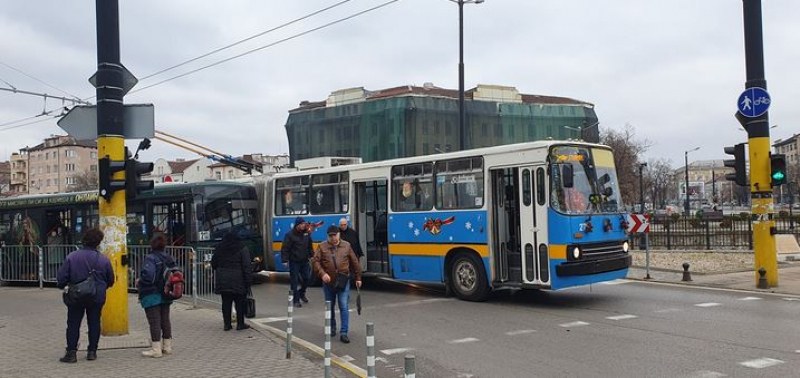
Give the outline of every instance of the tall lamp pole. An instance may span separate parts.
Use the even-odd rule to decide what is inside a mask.
[[[644,163],[640,163],[639,166],[639,176],[640,180],[639,184],[640,188],[640,213],[644,215],[644,208],[643,187],[643,176],[642,172],[644,167],[648,167],[646,162]]]
[[[689,192],[688,169],[688,153],[691,152],[696,151],[701,148],[699,146],[692,149],[685,151],[685,202],[684,206],[685,216],[688,217],[690,213],[690,201]]]
[[[459,150],[466,150],[466,140],[464,92],[464,74],[463,51],[463,8],[464,4],[479,4],[484,2],[484,0],[449,0],[452,2],[457,4],[459,8],[459,90]]]

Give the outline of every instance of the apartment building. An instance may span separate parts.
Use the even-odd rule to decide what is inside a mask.
[[[12,154],[10,161],[11,167],[10,191],[19,194],[40,194],[66,192],[74,189],[78,182],[78,176],[97,174],[97,151],[96,142],[92,140],[77,140],[71,136],[53,135],[37,146],[24,148]]]

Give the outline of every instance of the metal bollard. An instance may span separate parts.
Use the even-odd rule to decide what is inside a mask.
[[[198,276],[201,270],[201,265],[196,257],[196,253],[189,258],[192,263],[193,268],[192,281],[192,298],[193,308],[197,309],[198,291]]]
[[[293,322],[293,293],[290,288],[288,295],[287,321],[286,338],[286,359],[291,359],[292,350],[291,346],[292,340],[292,336],[293,328],[292,330]]]
[[[683,273],[682,281],[692,281],[692,279],[689,270],[690,265],[688,262],[684,262],[682,265],[684,270]]]
[[[324,331],[325,335],[324,352],[324,378],[331,378],[331,301],[325,301],[325,324]]]
[[[38,278],[39,288],[43,290],[44,270],[44,262],[43,264],[44,256],[43,249],[40,247],[35,247],[38,248]]]
[[[415,357],[412,355],[406,355],[405,357],[404,368],[404,378],[415,378]]]
[[[374,336],[374,323],[370,322],[367,322],[366,327],[366,335],[367,357],[367,378],[376,378],[375,365],[375,359]]]
[[[758,272],[759,276],[757,286],[757,288],[762,289],[768,289],[769,285],[766,276],[766,269],[762,267],[758,270]]]

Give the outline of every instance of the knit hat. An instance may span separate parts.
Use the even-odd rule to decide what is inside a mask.
[[[295,226],[305,223],[307,223],[306,222],[303,217],[296,217],[295,221],[294,222]]]

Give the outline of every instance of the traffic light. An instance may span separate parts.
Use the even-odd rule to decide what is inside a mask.
[[[770,175],[773,188],[774,187],[782,185],[786,182],[787,177],[785,155],[781,154],[772,155],[771,153],[770,157],[771,173]]]
[[[107,201],[109,202],[114,192],[125,189],[126,185],[124,180],[116,180],[112,177],[115,173],[125,170],[126,166],[124,161],[113,161],[107,156],[98,160],[99,170],[99,194]]]
[[[134,199],[141,191],[154,189],[154,181],[150,180],[142,180],[141,176],[152,172],[154,167],[152,162],[140,162],[132,158],[128,158],[125,165],[126,178],[125,185],[126,195],[128,199]]]
[[[734,168],[734,173],[729,173],[725,175],[726,180],[733,181],[740,186],[746,186],[748,181],[747,176],[745,154],[745,143],[740,143],[736,145],[724,148],[724,152],[734,156],[734,159],[724,160],[724,166]]]

